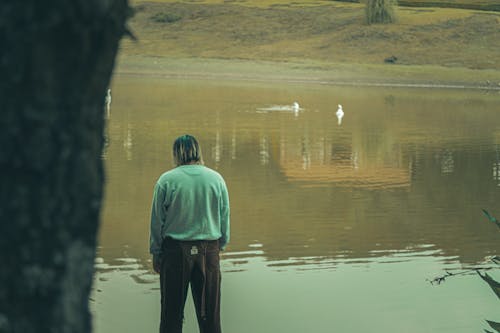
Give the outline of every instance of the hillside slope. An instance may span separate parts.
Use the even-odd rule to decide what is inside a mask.
[[[152,2],[135,1],[136,14],[129,23],[138,41],[123,40],[116,73],[127,74],[185,77],[186,76],[256,80],[310,81],[341,84],[384,84],[414,86],[435,86],[478,87],[500,90],[500,13],[458,9],[398,7],[397,11],[399,20],[396,24],[367,26],[364,22],[364,6],[359,4],[325,0],[309,0],[301,2],[291,2],[287,0],[159,0]],[[391,63],[383,61],[393,56],[398,59]]]
[[[391,25],[366,25],[363,21],[363,5],[334,2],[319,2],[315,5],[292,5],[278,4],[267,7],[256,7],[228,4],[187,3],[145,3],[137,6],[137,12],[131,22],[132,29],[139,39],[138,43],[124,41],[122,51],[126,54],[136,54],[167,57],[190,57],[280,61],[291,61],[308,59],[326,62],[383,63],[387,57],[396,56],[398,64],[413,65],[435,65],[476,69],[500,69],[500,13],[454,9],[427,9],[402,7],[398,9],[399,22]]]

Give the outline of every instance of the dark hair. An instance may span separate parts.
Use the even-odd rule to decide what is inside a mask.
[[[187,134],[179,137],[174,141],[173,148],[173,156],[174,162],[177,166],[189,164],[204,164],[202,158],[201,149],[198,142],[195,137]]]

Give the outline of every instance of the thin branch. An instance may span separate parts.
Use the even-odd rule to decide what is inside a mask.
[[[455,276],[472,274],[475,273],[479,274],[481,277],[481,272],[500,268],[498,267],[493,266],[491,267],[483,267],[479,268],[477,267],[456,272],[453,273],[447,270],[444,271],[446,272],[444,275],[436,277],[432,280],[426,279],[426,281],[428,281],[433,285],[438,285],[444,282],[447,278]]]
[[[426,281],[428,281],[433,285],[438,285],[442,283],[448,278],[454,276],[470,274],[479,270],[478,268],[472,268],[474,269],[470,269],[462,271],[461,271],[454,273],[448,272],[450,271],[445,270],[446,274],[436,277],[433,279],[432,280],[426,279]]]
[[[482,209],[482,210],[484,214],[489,220],[490,222],[495,223],[500,229],[500,221],[494,217],[487,211],[484,209]]]

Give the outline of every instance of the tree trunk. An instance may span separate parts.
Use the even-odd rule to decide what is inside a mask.
[[[103,168],[101,157],[103,142],[103,108],[104,98],[110,79],[119,41],[125,30],[125,22],[129,11],[127,0],[1,0],[0,5],[0,169],[3,178],[0,189],[0,332],[68,332],[75,333],[92,331],[88,302],[92,281],[95,251],[103,184]]]

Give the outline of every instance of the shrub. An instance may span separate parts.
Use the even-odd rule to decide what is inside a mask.
[[[397,4],[397,0],[366,0],[366,19],[368,24],[381,23],[392,23],[396,21],[396,17],[394,8]]]

